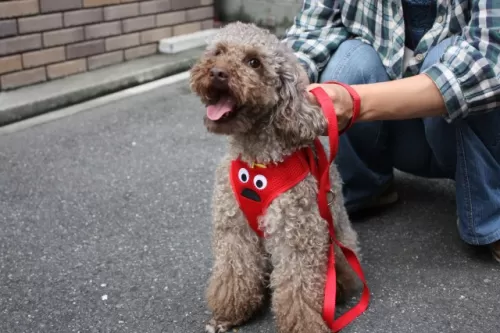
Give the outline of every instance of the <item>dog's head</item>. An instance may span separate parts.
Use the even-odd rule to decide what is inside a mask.
[[[306,89],[308,82],[308,78],[292,51],[273,34],[254,25],[237,22],[229,24],[220,30],[207,47],[205,52],[191,70],[191,88],[207,107],[204,119],[207,129],[213,133],[231,135],[244,133],[267,126],[272,126],[288,140],[311,140],[320,135],[326,123],[319,110],[308,102]]]

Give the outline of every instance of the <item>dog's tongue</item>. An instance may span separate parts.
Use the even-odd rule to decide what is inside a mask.
[[[224,116],[227,113],[231,112],[235,104],[233,99],[230,97],[222,97],[217,103],[213,105],[209,105],[207,108],[207,116],[210,120],[214,121],[218,120]]]

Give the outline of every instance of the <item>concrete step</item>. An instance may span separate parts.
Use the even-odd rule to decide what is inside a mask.
[[[197,48],[204,47],[207,43],[216,33],[219,29],[210,29],[193,33],[177,36],[165,38],[159,41],[159,52],[167,54],[173,54],[177,53],[191,49]]]

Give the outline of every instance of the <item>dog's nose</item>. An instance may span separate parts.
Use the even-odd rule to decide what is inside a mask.
[[[229,76],[228,72],[224,69],[223,69],[215,67],[211,69],[210,74],[211,78],[214,80],[221,81],[219,82],[224,82],[228,80]]]

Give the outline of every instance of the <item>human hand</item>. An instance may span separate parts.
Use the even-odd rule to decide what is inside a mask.
[[[331,99],[334,105],[338,123],[338,128],[339,132],[346,128],[351,120],[353,113],[353,101],[351,96],[347,90],[340,85],[336,84],[310,84],[307,88],[308,94],[308,98],[310,102],[319,106],[317,99],[315,97],[310,91],[317,87],[321,87]]]

